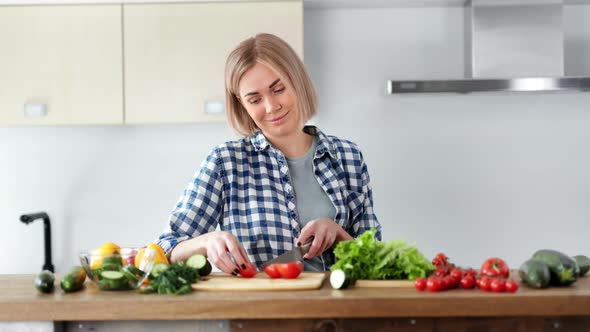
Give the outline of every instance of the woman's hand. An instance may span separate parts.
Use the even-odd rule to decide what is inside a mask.
[[[252,265],[243,247],[234,235],[225,231],[216,231],[207,233],[180,243],[174,248],[171,254],[171,260],[174,261],[186,260],[192,255],[199,253],[207,257],[209,261],[222,271],[229,274],[237,275],[240,270],[245,270],[248,266]]]
[[[297,245],[299,246],[306,243],[312,239],[312,244],[308,252],[304,257],[306,259],[310,259],[316,256],[319,256],[329,248],[338,242],[345,240],[351,240],[352,238],[344,229],[333,220],[328,218],[320,218],[311,221],[303,228],[299,237]]]

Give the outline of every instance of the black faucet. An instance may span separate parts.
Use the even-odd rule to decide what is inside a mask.
[[[55,273],[54,267],[51,261],[51,234],[50,219],[47,213],[43,212],[36,212],[38,213],[22,214],[19,220],[26,224],[29,224],[37,219],[43,219],[44,223],[44,236],[45,258],[45,262],[43,266],[43,270],[48,270]]]

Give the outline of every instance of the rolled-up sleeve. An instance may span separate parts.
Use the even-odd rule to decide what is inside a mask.
[[[162,234],[157,238],[157,243],[168,253],[179,243],[183,241],[215,230],[223,214],[223,180],[221,176],[223,164],[217,149],[213,149],[201,165],[199,170],[190,181],[187,187],[183,192],[175,207],[171,213],[166,227]]]

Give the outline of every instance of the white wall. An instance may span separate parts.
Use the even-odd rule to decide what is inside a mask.
[[[0,128],[0,226],[0,249],[6,261],[0,267],[0,273],[36,273],[43,265],[43,228],[41,219],[27,226],[19,221],[19,214],[44,210],[48,212],[52,221],[53,260],[57,271],[63,271],[77,263],[77,253],[109,241],[128,246],[144,245],[155,239],[164,226],[168,215],[184,188],[213,145],[234,137],[224,124],[204,124],[200,125],[42,127]]]
[[[438,78],[461,77],[463,69],[463,21],[461,8],[408,9],[314,9],[305,11],[305,59],[319,90],[322,108],[315,122],[326,132],[354,140],[363,148],[373,182],[376,211],[384,227],[385,239],[400,238],[414,242],[428,257],[444,250],[458,264],[477,266],[488,256],[499,255],[516,267],[536,248],[551,247],[573,254],[590,254],[586,240],[590,234],[586,221],[590,216],[590,158],[586,152],[590,149],[590,93],[573,93],[536,95],[425,95],[394,97],[385,95],[385,81],[394,78]],[[235,136],[222,124],[196,125],[41,127],[0,128],[0,248],[5,256],[0,273],[36,273],[43,263],[42,226],[40,220],[28,226],[17,221],[21,213],[47,210],[52,218],[54,263],[60,272],[77,263],[76,253],[108,241],[126,245],[141,245],[154,239],[163,227],[168,214],[189,179],[211,147]],[[577,42],[565,45],[578,53],[565,59],[568,73],[590,74],[590,29],[588,23],[574,25],[568,23],[567,34]],[[573,18],[590,19],[590,7],[577,6],[567,14]]]
[[[457,264],[479,266],[486,257],[503,256],[515,269],[538,248],[555,248],[570,254],[590,254],[587,240],[590,236],[590,154],[590,93],[437,95],[387,96],[385,89],[387,79],[422,78],[460,78],[463,74],[463,10],[459,8],[380,9],[306,10],[305,15],[305,56],[321,96],[322,109],[317,121],[325,131],[352,139],[363,148],[373,182],[376,211],[383,225],[385,239],[399,238],[414,242],[429,258],[442,250]],[[575,6],[566,9],[567,51],[577,51],[566,55],[566,72],[590,75],[590,6]]]

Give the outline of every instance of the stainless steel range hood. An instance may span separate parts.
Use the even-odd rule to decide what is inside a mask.
[[[590,90],[590,76],[564,76],[563,0],[471,0],[466,11],[469,29],[466,33],[466,66],[465,71],[467,78],[463,79],[435,80],[388,80],[387,89],[389,94],[455,92],[460,93],[506,91],[528,91]]]

